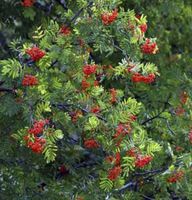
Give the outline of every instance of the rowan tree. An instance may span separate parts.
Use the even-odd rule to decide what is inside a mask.
[[[183,19],[182,23],[191,23],[190,1],[174,1],[162,3],[159,1],[146,7],[145,2],[143,4],[144,9],[139,9],[140,2],[136,1],[125,2],[120,0],[88,1],[84,0],[70,1],[60,0],[56,1],[24,0],[22,1],[2,1],[2,9],[14,4],[17,8],[6,22],[2,21],[2,27],[6,27],[8,22],[12,31],[20,27],[13,40],[8,37],[2,45],[0,83],[1,99],[1,131],[2,139],[0,143],[2,149],[0,178],[2,199],[86,199],[173,199],[190,199],[191,193],[191,153],[192,133],[190,123],[191,118],[190,79],[190,67],[183,68],[182,64],[189,64],[191,46],[185,43],[191,28],[184,29],[178,24],[176,34],[173,27],[176,19]],[[12,26],[16,15],[22,25]],[[182,32],[184,42],[179,43],[174,39],[181,37]],[[171,9],[176,5],[182,5],[179,11]],[[165,6],[176,13],[170,16]],[[176,14],[180,11],[184,12],[181,18]],[[162,21],[162,12],[164,17],[170,20]],[[149,21],[146,15],[151,10]],[[21,30],[26,22],[27,29]],[[3,32],[4,37],[9,30]],[[19,40],[18,34],[22,36]]]

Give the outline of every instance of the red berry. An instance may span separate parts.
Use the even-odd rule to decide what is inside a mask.
[[[69,170],[67,169],[65,165],[61,165],[59,168],[59,172],[63,175],[68,174]]]
[[[158,50],[158,48],[156,42],[151,42],[151,40],[147,38],[145,42],[141,47],[141,51],[145,54],[156,54]]]
[[[151,83],[155,81],[155,76],[156,78],[155,74],[152,73],[147,76],[144,76],[139,73],[134,73],[131,78],[133,82],[137,83],[140,82],[147,83]]]
[[[115,158],[112,156],[107,156],[105,159],[105,160],[107,163],[111,163],[115,161]]]
[[[98,106],[94,106],[96,107],[92,107],[91,110],[92,113],[99,113],[100,111],[100,107]]]
[[[38,47],[35,46],[31,48],[26,50],[26,53],[30,56],[33,61],[38,61],[45,56],[45,52],[38,48]]]
[[[168,184],[169,183],[175,183],[179,181],[183,178],[184,174],[185,173],[181,170],[180,170],[176,172],[171,176],[167,179]]]
[[[35,2],[35,0],[23,0],[21,4],[23,5],[21,6],[28,7],[32,7]]]
[[[90,74],[95,74],[97,69],[97,66],[95,65],[85,65],[83,68],[83,73],[87,76],[92,75]]]
[[[98,148],[100,146],[95,139],[87,139],[89,140],[85,140],[84,143],[85,148],[93,149],[94,148]]]
[[[120,152],[117,152],[115,156],[115,164],[116,166],[120,165],[121,160],[121,156]]]
[[[116,103],[117,101],[116,97],[117,93],[117,91],[113,88],[111,89],[110,90],[111,97],[110,102],[112,103]]]
[[[114,10],[110,13],[103,13],[101,16],[102,21],[104,25],[109,25],[114,22],[117,18],[118,16],[118,12],[116,8],[115,10]]]
[[[81,85],[82,89],[85,90],[89,88],[91,86],[90,83],[85,80],[82,80]]]
[[[145,33],[147,30],[147,24],[143,24],[139,26],[140,29],[142,33]]]
[[[180,95],[180,101],[182,104],[186,104],[187,100],[188,100],[188,96],[187,92],[183,91]]]
[[[44,148],[44,144],[45,146],[46,140],[43,138],[39,138],[35,136],[35,140],[33,141],[31,141],[27,140],[27,145],[33,152],[38,153],[42,153],[42,152]]]
[[[39,120],[41,121],[37,121],[34,123],[32,128],[28,130],[29,133],[35,135],[42,133],[45,125],[49,123],[49,121],[47,120]]]
[[[137,153],[138,155],[137,150],[138,152],[137,148],[134,147],[132,148],[128,151],[127,150],[127,155],[130,157],[137,157]]]
[[[152,157],[147,155],[148,156],[138,156],[135,162],[135,166],[138,168],[142,168],[149,164],[153,158]]]
[[[31,75],[25,75],[22,81],[22,85],[25,86],[33,86],[38,85],[38,80],[35,76]]]
[[[120,166],[115,166],[115,167],[109,170],[108,174],[108,178],[113,181],[117,179],[117,177],[121,174],[122,170]]]
[[[60,31],[59,32],[64,35],[70,35],[71,33],[71,29],[67,26],[63,25],[60,29]]]

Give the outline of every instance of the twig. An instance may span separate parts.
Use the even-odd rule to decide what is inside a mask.
[[[15,90],[14,89],[6,88],[0,88],[0,92],[4,92],[11,93],[15,94]]]
[[[139,195],[145,198],[145,200],[156,200],[145,195]]]
[[[73,24],[79,16],[83,11],[83,10],[88,8],[92,6],[94,4],[92,3],[94,2],[90,1],[87,6],[80,9],[72,18],[72,19],[65,25],[70,26],[72,22]]]
[[[56,2],[58,2],[67,12],[68,8],[65,0],[56,0]]]
[[[164,106],[162,110],[163,111],[161,111],[156,115],[151,118],[148,119],[142,122],[141,125],[144,125],[149,122],[155,120],[153,119],[159,118],[162,113],[167,109],[168,102],[171,96],[170,93],[169,95],[166,102],[165,101]]]
[[[129,182],[119,189],[115,190],[115,191],[119,192],[123,192],[125,190],[134,186],[136,186],[137,182],[136,181],[134,182],[130,181],[132,182]]]
[[[143,176],[149,174],[154,174],[155,173],[156,174],[162,172],[163,172],[169,168],[167,167],[159,169],[148,171],[143,172],[139,173],[135,173],[134,176]]]
[[[51,104],[51,105],[60,109],[66,110],[68,112],[72,111],[70,109],[70,107],[74,107],[80,109],[83,113],[88,114],[90,113],[90,111],[84,108],[83,108],[80,106],[72,104],[62,103],[55,103]],[[101,116],[97,114],[96,115],[98,118],[99,119],[105,122],[107,122],[107,120]]]

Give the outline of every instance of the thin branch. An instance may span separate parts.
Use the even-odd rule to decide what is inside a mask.
[[[5,92],[15,94],[15,90],[14,89],[6,88],[0,88],[0,92]]]
[[[151,175],[148,176],[143,178],[143,180],[147,180],[152,177],[160,173],[161,173],[165,172],[168,168],[168,165],[167,167],[159,169],[148,171],[141,173],[134,174],[132,178],[135,176],[143,176],[149,174]],[[119,189],[115,190],[115,192],[123,192],[128,189],[134,186],[134,187],[138,185],[139,181],[136,181],[132,182],[134,181],[129,181],[129,182],[124,185],[124,186]]]
[[[155,172],[155,174],[163,172],[167,170],[169,168],[167,167],[163,168],[154,170],[147,171],[139,173],[135,173],[134,176],[142,176],[150,174],[154,174]]]
[[[114,191],[120,192],[124,192],[126,189],[136,186],[137,182],[136,181],[134,182],[130,181],[132,182],[129,182],[119,189],[118,189]]]
[[[56,2],[58,2],[64,9],[65,10],[67,11],[68,9],[67,5],[66,0],[56,0]]]
[[[85,9],[86,9],[92,6],[93,5],[93,1],[90,1],[87,6],[84,7],[79,10],[72,18],[66,25],[68,26],[72,24],[70,23],[75,23],[76,20],[84,10]]]
[[[168,129],[172,135],[175,135],[175,132],[171,129],[168,119],[167,119],[164,117],[159,116],[161,117],[158,118],[163,119],[166,121],[166,125]]]
[[[57,104],[54,103],[52,104],[51,105],[60,109],[62,109],[68,112],[72,111],[70,109],[70,107],[74,107],[80,109],[83,113],[88,114],[90,113],[90,111],[84,108],[83,108],[80,106],[72,104],[62,103],[55,103]],[[99,119],[105,122],[107,122],[107,120],[100,115],[96,114],[96,115],[98,118]]]
[[[163,111],[161,111],[156,115],[142,122],[141,125],[144,125],[149,122],[152,121],[157,118],[160,118],[160,116],[167,108],[168,102],[171,96],[170,93],[169,95],[166,102],[165,101],[164,106],[162,110]]]
[[[145,195],[139,195],[145,198],[145,200],[156,200]]]

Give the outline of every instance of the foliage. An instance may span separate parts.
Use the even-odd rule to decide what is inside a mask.
[[[133,0],[128,1],[120,0],[89,1],[83,0],[72,1],[68,0],[38,0],[30,7],[24,7],[19,0],[2,0],[0,4],[1,29],[0,34],[0,44],[2,48],[0,64],[0,120],[1,128],[0,133],[3,138],[0,142],[1,149],[0,158],[0,199],[86,199],[185,199],[190,199],[192,182],[191,177],[191,152],[192,134],[190,137],[191,105],[191,48],[190,39],[192,16],[191,1],[178,0],[164,1],[158,0],[153,2]],[[146,45],[147,37],[155,46],[150,53],[156,55],[144,54],[142,46]],[[41,52],[36,57],[27,52],[34,47],[38,47]],[[25,75],[31,75],[27,87],[23,82]],[[170,177],[177,177],[175,182],[168,182]]]

